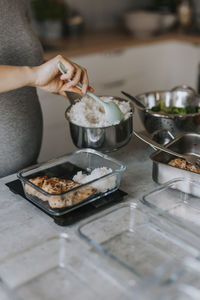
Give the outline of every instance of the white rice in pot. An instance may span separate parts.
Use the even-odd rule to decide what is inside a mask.
[[[92,98],[87,96],[84,96],[81,100],[77,102],[73,105],[68,113],[68,116],[71,122],[80,126],[85,127],[104,127],[111,126],[112,124],[113,123],[106,119],[105,112],[103,106]],[[125,120],[129,118],[132,113],[131,111],[131,107],[128,101],[120,101],[111,97],[101,97],[102,100],[106,102],[112,101],[116,103],[119,107],[124,116]]]

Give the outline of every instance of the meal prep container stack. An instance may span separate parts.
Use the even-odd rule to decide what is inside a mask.
[[[186,212],[190,205],[193,206],[192,201],[192,196],[183,192],[177,191],[178,185],[164,187],[157,191],[153,192],[146,196],[146,201],[155,199],[156,204],[160,201],[163,206],[171,207],[171,213],[178,211],[180,212],[179,218],[171,217],[162,210],[154,209],[149,210],[142,206],[137,207],[135,203],[122,204],[84,222],[80,226],[78,230],[80,236],[101,253],[133,273],[135,277],[135,285],[132,291],[132,299],[149,300],[184,300],[188,299],[195,300],[200,299],[200,240],[199,221],[193,219],[193,224],[197,225],[195,229],[189,226],[189,220],[185,221],[191,217],[190,212]],[[167,194],[169,201],[171,195],[169,189],[172,188],[174,193],[174,197],[181,204],[173,203],[173,198],[167,204]],[[186,210],[183,210],[181,205],[183,201],[189,202]],[[185,194],[182,199],[177,197],[176,193]],[[162,197],[163,189],[166,193],[164,198]],[[184,220],[180,218],[186,216]],[[169,193],[166,192],[167,188]]]
[[[50,300],[55,298],[55,295],[62,297],[67,294],[73,299],[79,299],[80,294],[87,299],[101,298],[108,294],[110,299],[145,299],[152,300],[163,299],[169,300],[198,299],[200,291],[200,269],[192,267],[199,264],[200,250],[200,184],[192,179],[193,173],[168,166],[167,163],[171,157],[167,157],[163,165],[176,170],[174,172],[187,172],[191,175],[182,179],[176,179],[142,197],[140,204],[132,203],[121,204],[100,213],[83,221],[78,228],[78,235],[90,245],[85,254],[80,256],[80,249],[65,235],[50,238],[31,248],[0,264],[0,275],[3,279],[4,286],[19,298],[15,299],[34,299],[36,290],[38,292],[38,299]],[[112,173],[95,181],[107,180],[110,176],[115,179],[116,185],[112,190],[108,190],[105,194],[113,192],[119,187],[121,175],[125,168],[122,164],[105,155],[90,149],[83,149],[53,161],[30,168],[20,173],[19,177],[24,185],[29,184],[28,179],[39,175],[56,176],[61,177],[65,174],[71,179],[78,170],[89,172],[97,167],[105,166],[113,169]],[[198,134],[186,134],[171,142],[170,146],[175,145],[173,150],[177,151],[177,146],[184,151],[198,151]],[[78,205],[74,205],[63,210],[53,210],[43,201],[27,196],[34,203],[51,214],[60,215],[68,213],[91,201],[94,201],[105,195],[104,194],[95,194],[91,199],[87,199]],[[153,156],[163,156],[169,155],[158,151]],[[16,275],[12,270],[19,270],[19,274],[25,274],[21,277]],[[51,280],[55,280],[54,285],[51,284]],[[66,197],[65,193],[59,197]],[[22,264],[24,257],[26,264]],[[87,275],[85,278],[85,270],[87,270]],[[174,174],[170,170],[168,174]],[[193,174],[198,178],[199,174]],[[38,260],[43,262],[38,264]],[[100,286],[104,286],[103,291]],[[190,280],[194,277],[195,281]],[[56,195],[47,195],[51,197]]]
[[[156,182],[166,184],[141,197],[138,203],[132,202],[122,203],[84,220],[79,225],[77,231],[80,240],[76,242],[64,234],[46,239],[11,257],[0,263],[0,296],[2,282],[3,292],[7,292],[11,299],[19,300],[32,299],[50,300],[67,298],[72,299],[101,299],[106,297],[110,299],[173,300],[200,299],[200,187],[199,174],[179,169],[168,165],[169,160],[175,157],[157,150],[151,157],[153,161],[153,178]],[[84,149],[46,163],[37,165],[22,171],[18,175],[22,183],[27,198],[50,215],[59,216],[66,214],[88,203],[96,200],[117,190],[120,185],[121,176],[126,166],[106,155],[90,149]],[[50,198],[56,195],[43,191],[29,182],[29,178],[46,175],[46,176],[72,179],[78,170],[89,173],[94,169],[100,167],[105,167],[113,169],[111,173],[75,188],[67,192],[55,196],[61,200],[67,198],[70,193],[96,183],[105,182],[110,178],[115,182],[115,186],[103,193],[98,192],[78,204],[74,204],[63,209],[52,209],[48,202],[40,199],[40,194]],[[194,153],[200,156],[199,135],[187,133],[176,138],[166,146],[175,151],[182,153]],[[37,192],[36,197],[27,193],[26,185],[30,185]],[[172,179],[169,183],[165,182]]]
[[[195,235],[198,241],[195,248],[200,249],[200,181],[194,181],[192,172],[177,169],[179,171],[183,171],[185,175],[185,178],[175,179],[143,196],[141,200],[143,204],[159,214],[159,218],[165,218],[169,224],[174,223],[174,222],[183,228],[183,235],[189,232]],[[138,295],[139,299],[158,300],[158,299],[169,300],[175,299],[178,300],[184,300],[188,299],[195,300],[200,299],[200,257],[198,254],[194,260],[190,257],[185,258],[178,263],[164,265],[154,271],[148,279],[143,281],[139,288]],[[192,243],[192,239],[188,239],[188,246]],[[200,176],[199,175],[194,173],[194,175]]]
[[[199,294],[200,281],[199,256],[200,252],[197,248],[200,239],[193,233],[186,230],[177,223],[158,216],[145,207],[137,207],[135,203],[119,205],[83,222],[79,227],[79,234],[91,246],[86,248],[81,240],[75,242],[67,234],[63,234],[47,238],[9,257],[0,263],[0,276],[2,280],[3,292],[6,296],[5,300],[49,300],[70,298],[74,300],[85,299],[89,300],[106,298],[115,300],[122,299],[126,300],[133,299],[156,300],[161,299],[168,300],[199,299],[194,297]],[[1,283],[0,285],[0,296],[1,294]]]

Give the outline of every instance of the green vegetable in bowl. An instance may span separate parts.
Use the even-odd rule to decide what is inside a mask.
[[[161,111],[160,104],[157,105],[152,107],[151,110],[155,112],[160,112]]]
[[[194,113],[198,112],[198,109],[200,108],[193,106],[189,105],[185,107],[187,108],[186,109],[187,113]]]
[[[188,114],[199,113],[200,111],[200,107],[192,106],[193,105],[188,105],[185,107],[174,107],[176,106],[170,107],[166,107],[164,101],[160,101],[160,103],[155,106],[154,106],[150,109],[154,112],[157,112],[171,114]]]
[[[170,111],[171,114],[186,114],[187,112],[186,106],[185,108],[173,107],[172,107]]]
[[[162,100],[159,104],[151,108],[152,111],[157,112],[170,113],[171,110],[172,109],[165,106],[165,102],[163,101]]]

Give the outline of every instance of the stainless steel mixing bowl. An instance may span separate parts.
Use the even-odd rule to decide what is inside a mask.
[[[152,134],[161,130],[168,130],[175,136],[182,133],[189,132],[200,132],[200,113],[188,114],[183,115],[177,114],[165,114],[151,111],[151,108],[156,105],[161,101],[164,101],[166,106],[169,107],[175,106],[180,107],[184,107],[187,105],[192,105],[200,107],[200,95],[197,95],[193,89],[189,87],[185,86],[181,86],[175,88],[170,91],[155,91],[137,95],[136,98],[145,106],[145,110],[136,105],[134,105],[137,110],[141,120],[145,128],[148,132]]]
[[[109,152],[117,150],[122,147],[126,145],[130,140],[132,135],[133,125],[133,107],[132,109],[132,113],[128,119],[121,122],[119,124],[106,127],[93,128],[80,126],[71,122],[68,116],[68,113],[73,105],[70,105],[67,109],[65,113],[66,118],[69,122],[71,135],[74,145],[79,148],[90,148],[98,150],[104,152]],[[128,101],[121,98],[117,97],[112,98],[122,101]]]

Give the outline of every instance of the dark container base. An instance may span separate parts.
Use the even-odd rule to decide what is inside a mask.
[[[128,195],[127,194],[127,193],[120,190],[118,190],[104,197],[103,197],[96,201],[88,204],[62,216],[53,216],[48,214],[48,213],[37,206],[34,203],[27,199],[24,193],[20,180],[16,180],[11,182],[6,183],[6,184],[13,193],[18,194],[44,212],[52,218],[57,225],[62,226],[68,226],[73,224],[81,220],[99,212],[107,208],[124,200],[124,196]]]

